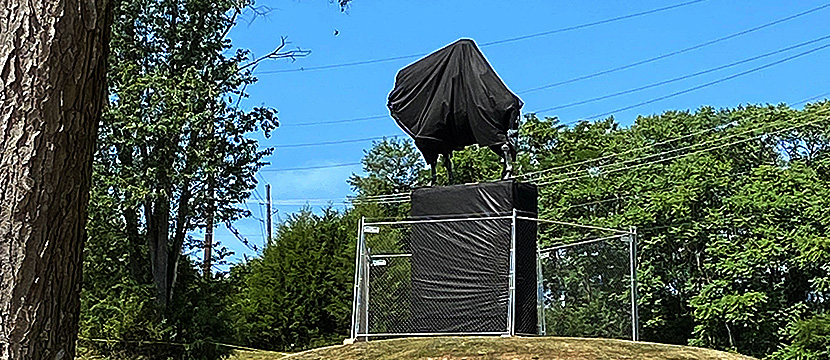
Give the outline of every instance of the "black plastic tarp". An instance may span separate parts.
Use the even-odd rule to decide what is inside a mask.
[[[412,227],[409,242],[412,248],[411,303],[413,331],[425,333],[458,332],[506,332],[507,328],[509,273],[512,221],[509,217],[515,207],[522,216],[535,217],[537,210],[537,190],[534,185],[512,181],[416,189],[412,194],[411,216],[421,219],[444,219],[451,217],[457,220],[416,223]],[[536,333],[537,318],[536,265],[536,221],[523,220],[517,223],[516,240],[516,271],[517,275],[515,313],[517,333]],[[458,218],[474,218],[457,222]]]
[[[400,70],[397,75],[394,90],[389,94],[388,105],[391,115],[405,132],[411,136],[429,164],[435,163],[439,154],[444,154],[468,145],[496,146],[507,142],[506,133],[511,126],[515,128],[523,102],[507,88],[472,40],[461,39]]]

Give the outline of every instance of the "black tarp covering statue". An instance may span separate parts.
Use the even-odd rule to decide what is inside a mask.
[[[418,333],[498,333],[507,331],[508,315],[511,310],[516,333],[537,334],[537,270],[536,256],[537,222],[528,220],[517,220],[515,235],[516,275],[514,303],[509,311],[509,285],[512,230],[511,219],[503,217],[516,209],[524,216],[535,218],[538,210],[536,185],[514,181],[499,181],[474,184],[417,188],[412,193],[411,217],[418,219],[439,219],[477,214],[475,220],[420,222],[412,225],[408,238],[411,249],[411,331]]]
[[[400,70],[396,77],[395,87],[389,95],[388,104],[391,114],[401,128],[412,138],[432,170],[432,182],[435,183],[435,167],[439,154],[443,156],[452,184],[451,152],[473,144],[489,147],[504,159],[503,179],[512,175],[512,164],[516,155],[515,145],[508,135],[508,130],[517,130],[520,113],[523,102],[507,88],[472,40],[461,39]]]

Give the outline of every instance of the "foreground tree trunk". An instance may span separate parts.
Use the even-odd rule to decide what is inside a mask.
[[[66,0],[5,0],[0,7],[0,359],[73,359],[77,334],[82,257],[90,182],[93,147],[102,106],[105,100],[106,49],[109,35],[111,2],[107,0],[72,1]]]

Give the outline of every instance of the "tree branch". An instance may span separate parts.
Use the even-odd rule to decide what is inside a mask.
[[[287,37],[281,35],[281,44],[273,51],[263,56],[256,59],[251,62],[240,67],[240,71],[250,67],[253,67],[257,65],[261,62],[268,59],[290,59],[294,61],[299,57],[303,57],[307,56],[312,52],[309,50],[304,50],[299,48],[299,47],[295,50],[290,50],[283,52],[283,49],[290,43],[286,41]]]
[[[223,39],[228,35],[232,28],[236,25],[236,21],[241,12],[240,8],[235,8],[227,27],[223,32],[219,38],[219,39]]]

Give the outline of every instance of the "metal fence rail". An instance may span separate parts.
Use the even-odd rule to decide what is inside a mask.
[[[354,294],[351,335],[354,340],[381,337],[448,335],[549,335],[638,339],[636,263],[636,229],[623,230],[522,216],[515,211],[509,216],[473,216],[462,218],[426,219],[374,222],[359,221],[356,253]],[[517,239],[536,239],[536,251],[528,253],[516,250]],[[484,245],[469,257],[469,248],[461,249],[457,243],[475,243],[476,237]],[[517,329],[517,324],[536,323],[535,332]],[[459,301],[475,305],[474,313],[456,305]],[[494,231],[496,235],[475,233],[483,226]],[[436,233],[446,237],[438,248],[434,245]],[[485,241],[494,235],[505,241]]]
[[[601,236],[540,248],[539,257],[542,276],[542,291],[544,295],[544,325],[543,334],[558,336],[598,337],[638,340],[638,323],[636,299],[636,262],[636,238],[633,233]]]

